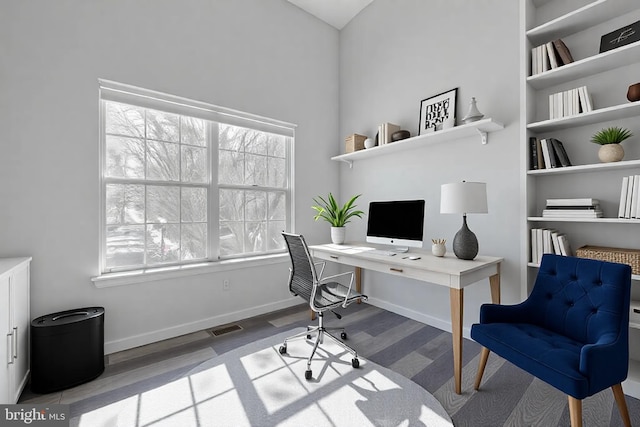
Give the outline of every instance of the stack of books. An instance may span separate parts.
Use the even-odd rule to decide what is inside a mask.
[[[553,229],[548,229],[531,229],[531,262],[539,266],[544,253],[548,253],[566,256],[572,256],[571,248],[567,236]]]
[[[582,86],[577,88],[567,90],[549,95],[549,105],[550,119],[557,119],[575,115],[592,111],[593,109],[592,100],[590,95],[587,90],[586,86]]]
[[[558,39],[533,48],[531,52],[531,74],[533,75],[548,71],[573,62],[573,59],[569,50],[561,39]]]
[[[640,217],[640,175],[633,175],[624,177],[623,176],[618,215],[619,218],[635,219]]]
[[[572,166],[571,162],[562,142],[554,138],[549,138],[541,139],[534,137],[530,137],[530,169],[539,169],[563,167]]]
[[[567,199],[547,199],[546,207],[543,211],[542,216],[548,218],[601,218],[603,214],[598,200],[591,198],[571,198]]]
[[[391,139],[391,135],[401,129],[399,125],[394,124],[386,122],[378,126],[378,145],[384,145],[392,142]]]

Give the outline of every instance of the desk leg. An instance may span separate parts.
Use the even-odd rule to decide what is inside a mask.
[[[498,264],[497,269],[497,273],[489,278],[491,291],[491,297],[492,303],[496,304],[500,304],[501,299],[500,292],[500,264]]]
[[[361,293],[362,272],[362,269],[359,267],[355,267],[355,280],[356,292]],[[358,299],[357,302],[359,304],[362,302],[361,299]]]
[[[454,370],[455,390],[456,394],[461,394],[462,360],[462,333],[463,311],[463,289],[458,289],[450,288],[450,298],[451,310],[453,355],[454,359]]]

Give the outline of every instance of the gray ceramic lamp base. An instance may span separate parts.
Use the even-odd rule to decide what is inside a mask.
[[[455,235],[453,243],[453,249],[454,253],[459,259],[468,260],[472,260],[478,255],[478,241],[474,233],[467,227],[466,215],[463,215],[463,224],[460,230]]]

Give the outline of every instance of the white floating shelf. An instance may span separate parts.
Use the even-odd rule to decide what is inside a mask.
[[[529,175],[554,175],[563,174],[582,173],[592,171],[614,170],[631,169],[640,167],[640,160],[631,160],[627,161],[623,161],[607,163],[603,163],[580,165],[565,167],[545,169],[530,170],[526,173]]]
[[[484,145],[488,142],[488,133],[503,129],[504,125],[490,118],[474,122],[457,126],[455,127],[421,135],[383,145],[361,150],[332,157],[332,160],[345,162],[352,166],[353,161],[414,149],[467,137],[477,136]]]
[[[538,133],[553,131],[614,120],[632,117],[640,115],[640,101],[593,110],[586,113],[582,113],[572,116],[531,123],[527,125],[527,129]]]
[[[625,14],[638,8],[637,0],[597,0],[571,12],[550,21],[544,23],[527,31],[526,34],[530,41],[535,46],[545,42],[570,35],[586,29],[595,25]]]
[[[632,224],[640,224],[640,219],[611,218],[591,218],[569,217],[566,218],[562,217],[555,218],[545,217],[528,217],[527,220],[533,222],[577,222],[600,223],[609,223]]]
[[[574,62],[542,73],[536,74],[527,78],[527,83],[532,87],[536,89],[542,89],[547,88],[574,80],[635,63],[640,55],[640,42],[637,42]]]

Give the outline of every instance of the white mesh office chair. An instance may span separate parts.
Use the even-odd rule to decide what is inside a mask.
[[[341,338],[346,339],[347,335],[343,328],[325,328],[323,322],[323,312],[340,307],[345,307],[357,300],[366,300],[367,296],[352,290],[354,280],[352,272],[335,275],[322,278],[325,262],[314,262],[303,236],[289,233],[282,233],[288,248],[292,264],[290,268],[289,281],[289,289],[295,295],[299,296],[308,302],[311,308],[318,316],[318,326],[308,326],[306,331],[285,339],[283,344],[279,349],[280,354],[285,354],[287,350],[287,342],[292,339],[305,336],[309,340],[312,334],[317,333],[314,347],[308,359],[305,377],[308,381],[312,378],[311,361],[318,347],[325,337],[333,339],[340,346],[353,355],[352,364],[353,368],[359,368],[357,352],[342,341],[327,331],[331,329],[341,330]],[[347,286],[332,280],[341,277],[350,276],[349,285]],[[316,273],[316,265],[321,265],[320,274]],[[340,319],[340,314],[333,312]]]

